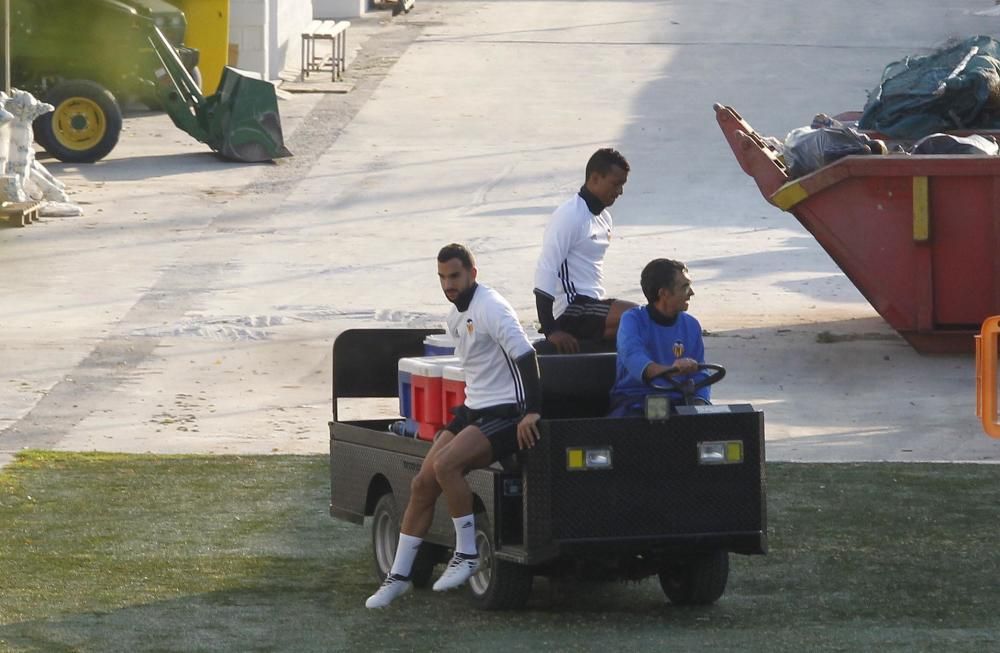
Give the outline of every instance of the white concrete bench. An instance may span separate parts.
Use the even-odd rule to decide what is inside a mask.
[[[350,21],[312,20],[302,34],[301,53],[301,74],[304,81],[311,72],[331,72],[331,80],[336,81],[341,79],[346,63],[346,39],[347,29],[350,25]],[[317,53],[316,42],[329,42],[331,46],[331,53],[329,57]]]

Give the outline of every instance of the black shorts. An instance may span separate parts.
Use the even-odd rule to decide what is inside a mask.
[[[497,461],[518,451],[517,432],[517,425],[520,421],[522,413],[519,407],[515,404],[504,404],[482,409],[471,409],[465,406],[460,406],[454,409],[454,419],[444,428],[456,435],[469,426],[476,426],[489,440],[493,453],[492,461]]]
[[[605,332],[607,317],[614,299],[608,299],[600,300],[584,296],[577,296],[564,312],[556,320],[556,328],[570,334],[579,339],[590,340],[603,340]]]

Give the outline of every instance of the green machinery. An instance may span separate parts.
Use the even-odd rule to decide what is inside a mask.
[[[35,140],[60,161],[93,162],[105,157],[117,145],[122,125],[121,102],[132,98],[162,107],[177,126],[227,159],[256,163],[291,155],[284,146],[274,85],[227,67],[217,93],[207,97],[201,93],[197,76],[198,52],[180,44],[184,28],[183,13],[162,2],[153,7],[150,0],[11,0],[11,47],[12,87],[26,90],[56,107],[54,111],[36,120]]]

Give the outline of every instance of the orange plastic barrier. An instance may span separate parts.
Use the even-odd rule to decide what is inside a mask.
[[[984,431],[991,437],[1000,439],[1000,421],[997,409],[997,380],[998,344],[1000,333],[1000,316],[994,316],[986,319],[983,323],[980,334],[975,336],[976,354],[977,400],[976,404],[977,414],[981,419]]]

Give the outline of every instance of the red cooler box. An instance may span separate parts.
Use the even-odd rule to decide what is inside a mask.
[[[444,367],[451,364],[456,364],[460,361],[455,356],[434,356],[408,359],[413,362],[410,368],[411,402],[413,418],[418,424],[418,438],[432,441],[434,436],[448,420],[442,412],[442,378]]]
[[[450,410],[465,403],[465,375],[463,370],[460,365],[454,365],[445,365],[442,372],[442,402],[441,407],[443,418],[446,423],[450,421],[453,415]]]

